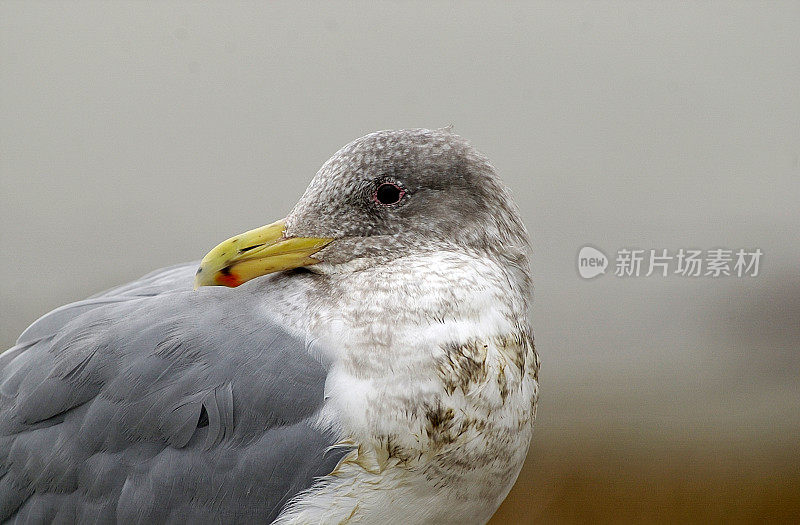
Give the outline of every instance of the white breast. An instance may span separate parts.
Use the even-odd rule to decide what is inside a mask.
[[[330,357],[335,363],[326,383],[326,403],[318,425],[336,430],[344,443],[358,446],[331,475],[296,500],[276,523],[321,523],[349,521],[368,523],[482,523],[489,519],[512,486],[524,461],[531,435],[538,387],[538,362],[526,317],[527,298],[521,297],[493,262],[447,253],[438,254],[352,274],[333,291],[336,303],[307,327],[336,352]]]

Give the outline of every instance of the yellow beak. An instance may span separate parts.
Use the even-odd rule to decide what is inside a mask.
[[[234,287],[254,278],[274,272],[315,264],[321,261],[310,257],[334,240],[329,238],[285,237],[285,221],[282,220],[235,236],[219,244],[204,257],[195,277],[195,287],[219,285]]]

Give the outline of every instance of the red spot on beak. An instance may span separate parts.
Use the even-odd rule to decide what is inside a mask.
[[[242,284],[233,274],[229,273],[219,273],[215,278],[216,282],[222,285],[229,287],[237,287]]]

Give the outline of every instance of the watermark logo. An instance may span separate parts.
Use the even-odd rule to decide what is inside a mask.
[[[641,249],[623,248],[616,252],[614,271],[615,277],[649,277],[653,275],[663,277],[674,275],[685,277],[756,277],[759,273],[760,262],[763,253],[758,247],[752,250],[719,248],[707,250],[691,249],[681,249],[671,252],[667,249]],[[583,246],[578,253],[578,272],[583,279],[590,279],[605,273],[609,260],[603,252],[591,246]]]
[[[581,277],[585,279],[590,279],[602,274],[604,274],[609,262],[605,254],[599,250],[591,246],[583,246],[578,253],[578,270]]]

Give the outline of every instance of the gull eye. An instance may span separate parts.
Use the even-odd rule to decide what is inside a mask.
[[[389,205],[398,204],[405,194],[405,190],[395,183],[385,182],[378,186],[374,194],[374,200],[380,204],[385,205]]]

